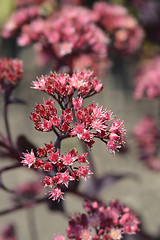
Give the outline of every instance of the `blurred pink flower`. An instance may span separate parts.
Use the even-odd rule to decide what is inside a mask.
[[[31,200],[37,196],[42,193],[43,189],[43,187],[40,181],[33,181],[29,182],[26,182],[16,186],[15,190],[15,194],[16,194],[14,198],[15,202],[16,201]]]
[[[134,134],[136,138],[138,145],[145,153],[149,155],[154,153],[156,145],[156,140],[158,132],[157,130],[158,130],[155,122],[153,118],[148,116],[149,117],[146,117],[142,118],[140,122],[134,127]]]
[[[151,100],[155,98],[160,96],[160,56],[157,56],[152,59],[145,62],[140,65],[138,70],[137,75],[134,81],[135,86],[134,97],[136,99],[141,99],[145,97],[146,97]]]
[[[129,14],[128,10],[124,6],[115,4],[111,4],[104,2],[97,2],[94,4],[92,16],[95,22],[101,25],[112,40],[111,43],[114,47],[116,51],[120,51],[124,53],[131,54],[132,54],[139,49],[142,43],[144,36],[144,31],[139,25],[137,21],[134,17]],[[112,48],[112,46],[109,47]]]
[[[15,226],[13,224],[9,224],[4,227],[4,228],[0,230],[0,240],[17,240],[17,238],[15,232]]]

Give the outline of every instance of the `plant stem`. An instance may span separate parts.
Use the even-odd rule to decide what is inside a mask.
[[[35,200],[29,201],[26,203],[17,205],[11,208],[10,208],[0,211],[0,216],[5,215],[10,213],[15,212],[18,210],[26,208],[33,207],[33,205],[37,204],[42,203],[48,200],[48,198],[46,197],[42,198],[36,199]]]
[[[83,198],[83,201],[85,199],[89,199],[91,201],[98,201],[100,200],[96,197],[89,196],[88,194],[81,192],[75,191],[72,191],[68,192],[68,193],[76,195],[79,197]]]
[[[26,213],[27,211],[27,218],[29,230],[30,236],[30,240],[38,240],[38,233],[36,227],[36,223],[35,214],[34,207],[33,207],[29,209],[27,209]]]
[[[10,146],[12,146],[12,140],[10,130],[8,119],[8,104],[9,100],[8,97],[5,97],[4,106],[4,121],[7,135],[9,143],[10,143]]]
[[[23,164],[19,163],[17,164],[16,164],[2,168],[0,170],[0,174],[4,173],[3,172],[17,168],[22,167],[22,165]]]

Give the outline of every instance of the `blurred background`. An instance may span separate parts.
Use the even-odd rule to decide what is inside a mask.
[[[45,142],[54,141],[55,135],[48,133],[42,133],[35,130],[29,116],[36,103],[42,103],[45,93],[31,89],[31,82],[35,80],[37,76],[48,74],[51,70],[72,72],[76,69],[93,67],[104,86],[103,91],[89,99],[110,110],[116,115],[118,119],[124,120],[127,136],[126,147],[121,150],[114,155],[107,150],[105,144],[99,141],[93,146],[91,153],[94,160],[98,177],[105,175],[109,177],[103,187],[95,189],[91,181],[81,181],[78,188],[87,194],[90,189],[92,196],[96,195],[106,204],[112,199],[117,199],[133,209],[141,221],[141,228],[143,233],[129,239],[160,239],[160,185],[159,140],[160,104],[159,100],[160,92],[160,61],[159,57],[160,43],[160,0],[131,0],[103,1],[103,4],[110,4],[107,10],[102,11],[101,1],[83,0],[40,1],[14,0],[0,0],[0,26],[1,30],[0,43],[0,58],[18,58],[22,60],[24,73],[22,81],[13,91],[13,97],[24,100],[27,104],[11,104],[8,109],[9,122],[13,140],[17,145],[18,137],[24,138],[37,147],[43,146]],[[53,238],[53,234],[65,233],[67,226],[67,215],[84,211],[82,206],[83,198],[67,192],[62,207],[52,207],[45,201],[26,208],[19,209],[15,211],[3,212],[16,206],[18,199],[14,199],[14,194],[1,188],[0,193],[0,232],[7,231],[7,227],[16,234],[16,239],[27,240],[48,240]],[[64,23],[69,16],[90,16],[90,12],[86,11],[92,11],[91,15],[92,19],[86,20],[87,24],[91,21],[102,31],[106,38],[95,28],[95,35],[105,44],[107,50],[101,51],[102,45],[96,50],[87,44],[81,48],[72,47],[68,50],[67,46],[52,48],[52,53],[49,47],[45,45],[42,30],[38,32],[39,23],[35,21],[35,30],[32,24],[35,20],[50,21],[54,22],[54,18],[64,18]],[[40,181],[37,173],[24,167],[3,172],[1,177],[7,188],[14,189],[18,186],[27,182]],[[80,141],[73,139],[68,139],[62,143],[62,152],[75,147],[82,153],[83,151]],[[36,16],[27,15],[26,20],[18,16],[18,11],[35,6],[40,10]],[[4,101],[3,92],[0,96],[0,133],[5,134],[5,126],[3,116],[3,105]],[[140,120],[147,116],[151,117],[155,123],[153,127],[142,122],[141,128],[134,129]],[[0,156],[0,169],[9,166],[13,163],[11,158]],[[39,45],[43,51],[40,58],[36,50]],[[59,26],[52,30],[60,34]],[[68,5],[73,11],[66,14]],[[96,63],[90,61],[99,58]],[[43,187],[40,196],[44,196]],[[88,27],[85,33],[91,31]],[[80,30],[81,37],[84,31]],[[138,135],[143,134],[144,139]],[[33,32],[29,35],[31,28]],[[50,57],[48,51],[53,55]],[[47,61],[42,61],[48,57]]]

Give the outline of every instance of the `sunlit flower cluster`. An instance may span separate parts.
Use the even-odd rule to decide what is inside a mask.
[[[14,59],[0,58],[0,88],[4,90],[5,89],[6,89],[10,86],[14,87],[15,86],[18,84],[21,79],[23,75],[23,66],[22,61],[18,59]]]
[[[145,97],[146,97],[151,100],[155,98],[160,96],[160,56],[156,56],[156,57],[141,64],[137,73],[137,75],[134,82],[135,84],[134,98],[137,99],[141,99]]]
[[[60,154],[60,145],[62,140],[71,137],[77,137],[84,142],[88,147],[92,147],[96,138],[102,140],[106,145],[107,149],[114,153],[125,143],[125,129],[123,125],[123,121],[116,120],[116,118],[111,111],[104,109],[97,104],[93,103],[89,103],[87,107],[82,106],[84,99],[91,96],[96,93],[101,91],[103,86],[101,82],[95,77],[91,71],[85,71],[83,72],[76,72],[72,75],[51,73],[49,76],[42,76],[41,78],[37,78],[37,81],[33,81],[33,88],[46,92],[50,97],[48,100],[44,99],[44,104],[37,104],[34,110],[31,114],[30,118],[34,123],[35,127],[38,131],[47,132],[53,131],[57,137],[57,141],[54,146],[51,141],[50,145],[46,143],[44,148],[39,148],[36,155],[34,154],[33,150],[29,153],[23,153],[24,157],[23,158],[22,163],[30,168],[32,165],[36,168],[40,168],[46,171],[55,171],[55,175],[54,177],[47,175],[43,182],[53,190],[49,192],[53,200],[61,198],[63,199],[63,193],[60,187],[63,183],[67,188],[69,181],[78,180],[82,178],[86,179],[86,176],[91,173],[88,165],[83,167],[83,163],[88,164],[86,159],[87,153],[78,156],[78,152],[75,148],[64,155]],[[60,111],[56,109],[55,101],[60,105],[61,109]],[[79,166],[73,167],[74,162],[78,162]]]
[[[65,107],[69,104],[69,100],[76,90],[78,91],[78,96],[88,97],[92,95],[101,91],[103,87],[103,85],[97,78],[92,71],[84,71],[82,72],[75,72],[75,73],[71,75],[63,73],[62,74],[52,73],[52,71],[49,75],[43,76],[42,76],[35,81],[33,81],[33,88],[38,90],[43,91],[50,95],[57,100],[61,99],[62,102],[65,97],[68,101],[65,100]]]
[[[72,239],[81,240],[79,239],[87,240],[91,239],[92,240],[98,240],[102,239],[107,240],[115,240],[122,239],[124,234],[134,234],[139,231],[139,227],[138,227],[140,223],[133,212],[129,208],[124,205],[122,205],[116,200],[112,200],[107,207],[101,202],[93,201],[95,202],[89,203],[88,201],[84,201],[84,208],[87,213],[85,214],[76,213],[70,217],[69,223],[69,227],[65,230],[67,231],[67,238]],[[54,240],[65,240],[64,234],[60,236],[54,236]]]
[[[95,137],[99,139],[106,143],[108,149],[113,153],[124,144],[125,140],[125,129],[123,125],[123,121],[118,120],[114,117],[112,112],[97,105],[93,102],[86,107],[83,107],[83,99],[92,95],[102,89],[102,84],[94,77],[92,72],[84,72],[74,73],[73,75],[69,75],[61,74],[57,75],[52,73],[48,76],[42,77],[33,82],[34,88],[44,91],[53,97],[57,101],[58,101],[62,109],[61,117],[57,115],[57,110],[55,107],[55,102],[50,98],[48,101],[44,98],[44,104],[37,104],[35,108],[35,112],[31,113],[31,119],[34,123],[37,130],[45,132],[54,131],[58,136],[69,137],[77,137],[82,140],[90,147],[93,145]],[[72,97],[76,90],[77,90],[79,96],[76,98]]]
[[[68,188],[69,182],[75,180],[79,181],[80,178],[86,179],[88,175],[92,174],[92,173],[89,169],[88,162],[86,159],[87,154],[84,154],[78,155],[78,151],[75,149],[70,150],[68,153],[64,154],[60,154],[59,150],[57,150],[53,145],[51,141],[50,144],[45,144],[45,147],[40,148],[37,150],[37,154],[35,154],[39,157],[36,157],[33,151],[33,150],[29,153],[23,153],[24,157],[23,158],[22,163],[30,168],[32,166],[34,166],[34,168],[38,168],[43,169],[44,172],[49,172],[53,171],[54,172],[54,176],[48,175],[41,181],[45,184],[44,187],[48,187],[52,189],[48,193],[52,199],[52,200],[63,199],[64,199],[63,196],[64,192],[62,192],[62,185],[65,185],[66,188]],[[77,167],[77,164],[74,163],[78,163]]]
[[[35,48],[39,56],[38,60],[43,64],[52,59],[54,60],[54,67],[58,69],[66,67],[68,71],[73,70],[77,60],[81,55],[86,54],[91,57],[90,67],[104,61],[107,65],[107,48],[109,41],[108,37],[104,34],[102,30],[94,24],[91,20],[91,13],[88,9],[80,7],[73,7],[66,6],[60,11],[55,13],[51,18],[45,19],[39,18],[27,25],[23,28],[20,35],[17,40],[19,45],[24,46],[28,45],[32,42],[36,43]],[[74,63],[74,58],[76,60]]]
[[[144,32],[138,24],[135,18],[130,15],[125,7],[118,5],[113,5],[102,2],[95,3],[92,10],[86,7],[71,5],[69,0],[67,5],[65,1],[62,2],[61,7],[57,8],[56,1],[46,0],[25,0],[21,6],[19,1],[18,4],[18,8],[5,24],[3,28],[2,35],[5,38],[16,37],[18,45],[22,47],[34,43],[34,48],[36,52],[36,57],[37,61],[40,65],[44,65],[52,61],[52,67],[57,71],[64,71],[70,73],[77,69],[83,70],[87,68],[92,68],[98,74],[103,76],[111,65],[111,63],[108,57],[108,51],[112,54],[115,49],[124,53],[130,54],[134,53],[141,45],[144,36]],[[76,5],[79,2],[75,2]]]
[[[135,18],[130,15],[125,7],[120,5],[115,5],[109,4],[105,2],[96,2],[93,9],[94,9],[93,13],[94,20],[103,27],[108,34],[111,39],[112,39],[111,44],[113,44],[113,48],[114,48],[119,51],[119,50],[129,54],[133,53],[138,49],[139,49],[142,43],[142,41],[144,37],[144,33],[142,29],[138,24]],[[109,47],[112,49],[112,46]]]

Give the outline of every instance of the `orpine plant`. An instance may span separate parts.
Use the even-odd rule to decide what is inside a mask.
[[[3,182],[1,177],[3,172],[22,166],[20,162],[32,169],[39,171],[45,176],[42,180],[44,187],[50,188],[49,194],[49,198],[52,198],[54,204],[56,200],[64,199],[65,192],[70,191],[82,197],[93,199],[89,194],[82,193],[77,190],[77,185],[72,185],[72,183],[77,183],[82,179],[86,180],[89,174],[94,174],[90,152],[79,154],[76,148],[69,150],[66,154],[61,153],[61,141],[64,139],[77,137],[90,149],[98,138],[104,143],[109,151],[114,153],[125,143],[125,129],[122,121],[116,119],[112,112],[92,102],[84,107],[84,100],[103,90],[103,85],[91,71],[76,72],[72,75],[51,73],[46,76],[42,76],[32,83],[32,88],[43,91],[49,95],[49,99],[44,99],[44,104],[37,104],[34,110],[30,117],[38,131],[45,132],[53,132],[56,138],[54,143],[51,141],[43,147],[36,149],[29,144],[28,152],[26,145],[22,156],[20,143],[13,143],[9,126],[7,110],[8,104],[15,103],[22,103],[24,102],[11,96],[12,92],[22,78],[22,62],[18,60],[6,59],[1,59],[1,73],[0,84],[2,92],[4,95],[4,119],[6,130],[6,136],[0,134],[0,154],[1,158],[6,156],[19,162],[10,166],[0,169],[0,187],[7,192],[14,194],[13,199],[15,202],[13,207],[0,211],[0,216],[26,207],[30,207],[38,203],[49,201],[47,197],[37,198],[41,191],[41,185],[37,181],[23,184],[18,186],[12,190],[7,188]],[[131,211],[116,201],[112,201],[110,205],[106,207],[98,201],[94,201],[93,203],[85,202],[84,206],[88,214],[76,214],[70,220],[67,232],[69,238],[76,239],[121,239],[123,233],[135,234],[138,230],[139,222]],[[56,106],[56,102],[60,107],[62,112],[58,113]],[[24,136],[19,136],[17,140],[25,140]],[[64,236],[56,236],[55,239],[64,239]],[[59,204],[63,208],[62,201]]]
[[[83,100],[101,91],[103,86],[97,79],[91,71],[84,71],[82,72],[77,72],[71,75],[51,73],[40,78],[33,82],[33,88],[47,93],[50,97],[48,100],[44,99],[44,104],[37,104],[35,108],[35,112],[31,114],[31,120],[34,122],[36,130],[44,132],[54,132],[56,136],[56,140],[54,144],[51,142],[38,149],[35,155],[32,149],[31,152],[25,153],[22,162],[29,167],[39,168],[48,173],[42,181],[45,185],[44,186],[52,189],[47,193],[53,201],[57,200],[64,199],[64,193],[68,187],[71,181],[78,181],[83,177],[86,181],[87,175],[92,174],[89,168],[87,157],[87,152],[79,155],[77,149],[72,149],[65,154],[61,154],[61,141],[66,138],[77,137],[85,143],[90,149],[97,138],[104,142],[109,150],[114,153],[124,144],[125,138],[125,129],[122,121],[117,120],[113,113],[97,105],[93,102],[89,103],[87,107],[83,107]],[[84,205],[87,214],[76,213],[69,221],[69,226],[66,231],[69,239],[83,240],[92,239],[96,240],[103,239],[121,239],[123,234],[133,234],[139,231],[138,226],[140,222],[136,218],[134,213],[128,208],[123,205],[120,205],[118,201],[112,201],[107,208],[101,202],[95,201],[91,203],[85,200]],[[52,97],[60,105],[62,113],[59,117]],[[65,240],[64,235],[54,237],[55,240]]]
[[[52,189],[48,193],[53,200],[61,198],[63,199],[62,185],[68,186],[69,182],[83,178],[86,180],[87,175],[92,174],[92,173],[89,169],[87,158],[87,153],[79,155],[77,149],[73,149],[65,154],[60,154],[60,145],[62,140],[71,137],[77,137],[83,141],[90,149],[97,138],[104,142],[107,148],[113,153],[123,145],[125,141],[125,129],[122,121],[117,120],[113,113],[102,107],[100,107],[93,102],[89,103],[87,107],[83,107],[83,100],[102,90],[102,83],[97,80],[92,71],[84,71],[82,72],[77,72],[72,75],[51,73],[49,75],[39,78],[33,82],[33,88],[46,92],[50,97],[48,100],[44,99],[44,104],[37,104],[35,108],[35,112],[31,114],[31,119],[34,123],[35,127],[38,131],[47,132],[53,131],[56,135],[57,138],[54,144],[51,142],[42,148],[38,148],[36,155],[34,153],[32,149],[30,153],[24,153],[22,163],[30,168],[31,166],[42,169],[46,172],[54,171],[55,175],[53,176],[47,175],[42,181],[45,185],[45,187],[49,187]],[[52,98],[60,105],[62,113],[59,117],[56,110],[55,103]]]

